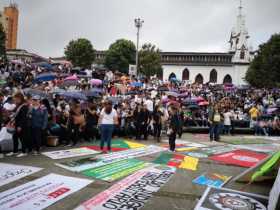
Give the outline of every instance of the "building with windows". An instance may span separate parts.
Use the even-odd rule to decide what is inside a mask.
[[[205,52],[161,52],[161,62],[163,70],[163,80],[168,80],[172,78],[175,78],[179,80],[186,80],[192,83],[208,83],[208,82],[220,84],[227,83],[232,83],[236,85],[241,85],[246,84],[244,79],[250,63],[253,58],[253,53],[248,44],[249,35],[245,23],[245,17],[242,12],[242,5],[240,4],[239,8],[239,13],[237,17],[237,21],[231,32],[229,42],[229,48],[228,52],[217,53]],[[96,58],[99,64],[104,62],[106,51],[96,51]]]
[[[162,52],[161,56],[163,72],[163,79],[167,80],[171,78],[176,78],[179,80],[187,80],[193,83],[206,83],[208,82],[221,84],[226,83],[232,83],[236,85],[242,85],[247,83],[243,81],[254,54],[248,45],[249,34],[245,24],[245,17],[242,13],[242,6],[240,3],[236,26],[232,29],[229,42],[229,51],[224,53],[194,52]]]

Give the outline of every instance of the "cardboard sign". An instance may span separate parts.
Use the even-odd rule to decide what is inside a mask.
[[[98,154],[100,152],[91,149],[85,148],[73,148],[75,149],[62,150],[47,152],[43,152],[42,154],[52,159],[60,159],[76,157],[83,156]]]
[[[267,157],[267,154],[259,153],[254,152],[246,150],[234,150],[234,151],[227,153],[220,154],[212,156],[209,159],[220,162],[225,164],[238,165],[236,166],[247,167],[251,167],[255,165],[260,161]]]
[[[19,186],[6,191],[0,193],[0,210],[28,210],[33,209],[40,210],[46,208],[56,202],[77,191],[83,188],[92,182],[91,180],[70,177],[55,174],[51,174]]]
[[[205,185],[211,187],[217,187],[217,188],[221,187],[227,182],[230,180],[231,176],[226,176],[216,173],[206,173],[202,175],[193,180],[192,182],[199,185]]]
[[[89,200],[85,202],[76,208],[76,210],[105,210],[112,209],[125,210],[130,209],[137,210],[144,206],[147,201],[152,197],[153,193],[158,191],[171,177],[175,173],[175,169],[170,167],[162,166],[153,166],[155,167],[150,167],[140,170],[118,182],[108,189],[100,193]]]
[[[0,186],[2,186],[17,180],[29,175],[30,175],[39,171],[43,169],[41,168],[34,167],[28,166],[18,165],[12,164],[0,163]]]
[[[202,197],[195,208],[195,210],[228,210],[232,209],[261,210],[267,210],[268,197],[260,195],[238,191],[233,190],[225,188],[216,188],[208,187],[204,193]]]
[[[86,170],[81,173],[84,174],[84,175],[105,181],[111,182],[123,177],[124,177],[146,167],[151,166],[151,164],[149,163],[135,159],[126,159],[128,160],[124,160],[106,165],[101,167]]]

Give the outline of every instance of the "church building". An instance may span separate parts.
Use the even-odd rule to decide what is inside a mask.
[[[245,17],[242,13],[242,6],[240,3],[236,26],[232,29],[229,42],[229,51],[224,53],[194,52],[161,52],[161,60],[163,71],[163,80],[168,80],[171,78],[175,78],[179,80],[187,80],[191,83],[208,83],[208,82],[220,84],[227,83],[232,83],[236,85],[242,85],[247,83],[244,79],[250,63],[253,57],[253,53],[248,44],[249,35],[245,23]]]

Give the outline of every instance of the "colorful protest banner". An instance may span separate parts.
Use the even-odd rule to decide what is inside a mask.
[[[123,177],[124,177],[146,167],[151,166],[151,163],[146,163],[143,161],[135,159],[125,159],[127,160],[123,160],[93,169],[89,169],[82,172],[82,174],[91,177],[105,181],[111,182]]]
[[[235,145],[233,146],[237,149],[242,149],[249,150],[257,152],[259,152],[272,153],[276,151],[280,150],[280,145],[278,144],[251,144],[249,145]]]
[[[199,149],[194,151],[184,152],[183,154],[193,157],[200,158],[206,158],[210,155],[219,154],[229,152],[235,150],[235,148],[231,146],[211,146],[213,147],[209,147],[199,148]]]
[[[42,170],[42,168],[33,167],[29,166],[18,165],[12,164],[0,163],[0,186],[7,184],[22,178]]]
[[[68,170],[78,172],[94,168],[99,167],[115,162],[122,160],[127,159],[144,156],[164,151],[167,149],[164,149],[164,148],[152,145],[148,145],[150,146],[121,151],[110,154],[97,155],[97,156],[89,158],[80,159],[80,160],[57,163],[55,165],[59,166]]]
[[[153,163],[160,164],[162,164],[175,167],[177,168],[193,170],[196,170],[198,162],[198,159],[196,158],[186,156],[181,154],[171,153],[161,153],[161,155],[153,161]]]
[[[146,145],[135,142],[130,141],[126,140],[117,139],[113,139],[112,142],[111,149],[113,152],[126,150],[131,149],[139,148],[142,147],[146,147]],[[99,142],[93,145],[86,146],[86,148],[92,149],[97,151],[101,151],[100,148]]]
[[[221,141],[226,143],[235,145],[250,144],[264,144],[269,143],[269,142],[263,139],[259,139],[255,138],[256,139],[222,139]]]
[[[185,156],[183,160],[179,166],[179,168],[183,169],[196,170],[197,168],[198,163],[199,159],[197,158],[186,156]]]
[[[83,156],[98,154],[100,152],[91,149],[85,148],[73,148],[75,149],[62,150],[47,152],[43,152],[42,154],[52,159],[60,159],[76,157]]]
[[[171,177],[175,172],[176,169],[172,167],[160,166],[155,166],[151,167],[145,168],[123,179],[108,189],[100,193],[89,200],[83,203],[74,210],[103,210],[114,209],[123,210],[130,209],[137,210],[144,206],[147,201],[152,197],[153,193],[158,191]]]
[[[258,153],[246,150],[234,150],[234,151],[227,153],[220,154],[211,156],[209,159],[220,162],[225,164],[229,164],[234,165],[245,167],[251,167],[255,165],[260,161],[267,157],[267,154],[262,153]]]
[[[208,187],[204,193],[202,197],[198,203],[195,208],[195,210],[238,210],[244,209],[248,210],[267,210],[268,198],[268,197],[260,195],[233,190],[225,188],[218,188]]]
[[[219,188],[221,187],[227,182],[231,179],[231,176],[227,176],[216,173],[205,173],[193,180],[192,182],[199,185],[205,185],[210,187],[212,187],[210,186]]]
[[[93,182],[90,180],[70,177],[54,174],[50,174],[43,177],[11,189],[0,193],[0,210],[27,210],[34,209],[39,210],[44,209],[58,201],[75,192],[83,188]]]

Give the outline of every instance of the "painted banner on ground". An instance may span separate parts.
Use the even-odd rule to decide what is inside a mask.
[[[225,188],[216,188],[208,187],[204,193],[202,197],[195,208],[195,210],[228,210],[232,209],[237,210],[267,210],[268,198],[268,197],[260,195],[238,191],[233,190]]]
[[[238,145],[247,144],[264,144],[269,143],[269,142],[263,139],[223,139],[220,141],[230,144]]]
[[[102,179],[100,180],[111,182],[131,174],[137,171],[146,167],[151,166],[151,163],[146,163],[143,161],[135,159],[126,159],[100,167],[83,171],[82,174],[87,175],[85,176],[93,177],[97,179]]]
[[[70,177],[54,174],[51,174],[11,189],[0,193],[0,210],[29,210],[33,209],[40,210],[45,208],[60,200],[73,193],[83,188],[92,182],[91,180]]]
[[[214,147],[209,147],[201,148],[198,150],[187,152],[185,153],[183,153],[192,157],[201,158],[206,158],[210,155],[219,154],[229,152],[235,150],[235,148],[231,146],[212,146]]]
[[[113,152],[127,150],[127,149],[131,149],[143,147],[146,147],[146,145],[135,142],[130,141],[126,140],[117,139],[113,139],[112,142],[111,149]],[[88,146],[85,147],[91,149],[98,151],[100,151],[100,145],[96,143],[96,144]]]
[[[43,152],[42,154],[52,159],[59,159],[70,158],[75,157],[91,155],[100,153],[99,152],[91,149],[85,148],[73,148],[75,149],[62,150],[47,152]]]
[[[171,153],[161,153],[159,157],[154,160],[153,162],[157,164],[163,164],[174,167],[184,169],[196,170],[198,162],[198,159],[196,158],[186,156],[181,154]]]
[[[76,208],[76,210],[106,210],[110,209],[125,210],[130,209],[137,210],[144,206],[148,199],[151,198],[153,193],[158,191],[171,177],[175,172],[176,169],[172,167],[160,166],[153,166],[140,170],[118,182],[108,189],[104,191],[95,196],[91,199],[85,202]]]
[[[196,147],[200,148],[207,147],[207,145],[202,144],[193,142],[180,140],[176,140],[176,149],[178,146],[178,148],[186,146],[184,147]],[[161,146],[168,147],[169,147],[169,144],[164,144]],[[163,140],[163,142],[168,142],[168,140]]]
[[[231,176],[227,176],[216,173],[206,173],[202,175],[193,180],[192,182],[196,184],[209,186],[216,187],[221,187],[227,182],[231,179]]]
[[[85,170],[103,166],[111,163],[126,159],[144,156],[160,152],[167,150],[167,149],[160,147],[152,145],[148,145],[150,146],[121,151],[110,154],[98,155],[95,157],[81,159],[76,161],[72,161],[60,163],[56,163],[56,165],[71,171],[79,172]]]
[[[43,169],[41,168],[28,166],[18,165],[12,164],[0,163],[0,186],[7,184],[22,178],[26,176],[30,175],[39,171]]]
[[[220,154],[212,156],[209,158],[212,160],[227,164],[235,165],[245,167],[251,167],[255,165],[260,161],[267,157],[267,154],[254,152],[246,150],[234,150],[234,151],[227,153]]]
[[[248,145],[234,145],[235,148],[240,149],[244,149],[258,152],[273,153],[275,151],[276,151],[280,150],[280,145],[278,144],[252,144]]]

